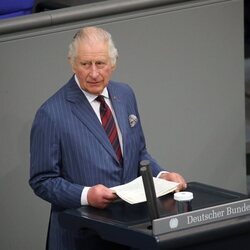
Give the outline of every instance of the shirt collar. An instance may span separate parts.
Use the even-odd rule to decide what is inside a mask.
[[[90,103],[94,101],[95,101],[95,100],[97,96],[98,95],[94,95],[86,91],[81,88],[80,83],[76,75],[74,75],[75,80],[77,84],[80,89],[84,94]],[[109,94],[106,86],[103,90],[104,91],[100,94],[105,98],[109,99]]]

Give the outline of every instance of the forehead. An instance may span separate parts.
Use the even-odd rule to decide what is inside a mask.
[[[76,53],[77,51],[77,57],[82,58],[90,59],[93,58],[99,58],[99,57],[103,58],[107,58],[109,57],[108,48],[108,44],[107,42],[99,41],[85,42],[87,41],[82,41],[78,43]]]

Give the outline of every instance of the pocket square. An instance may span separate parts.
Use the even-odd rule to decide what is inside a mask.
[[[129,115],[129,123],[131,127],[134,127],[138,121],[138,119],[134,114],[130,114],[132,115]]]

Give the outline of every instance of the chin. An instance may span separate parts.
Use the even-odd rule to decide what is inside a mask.
[[[103,92],[103,88],[91,88],[87,91],[90,93],[94,95],[99,95]]]

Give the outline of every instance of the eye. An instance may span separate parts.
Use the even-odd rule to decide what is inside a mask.
[[[87,69],[90,68],[91,64],[91,62],[84,62],[86,61],[80,63],[81,65],[82,66]]]
[[[96,61],[96,64],[95,62],[96,67],[100,69],[105,67],[106,63],[107,62],[101,61]]]

